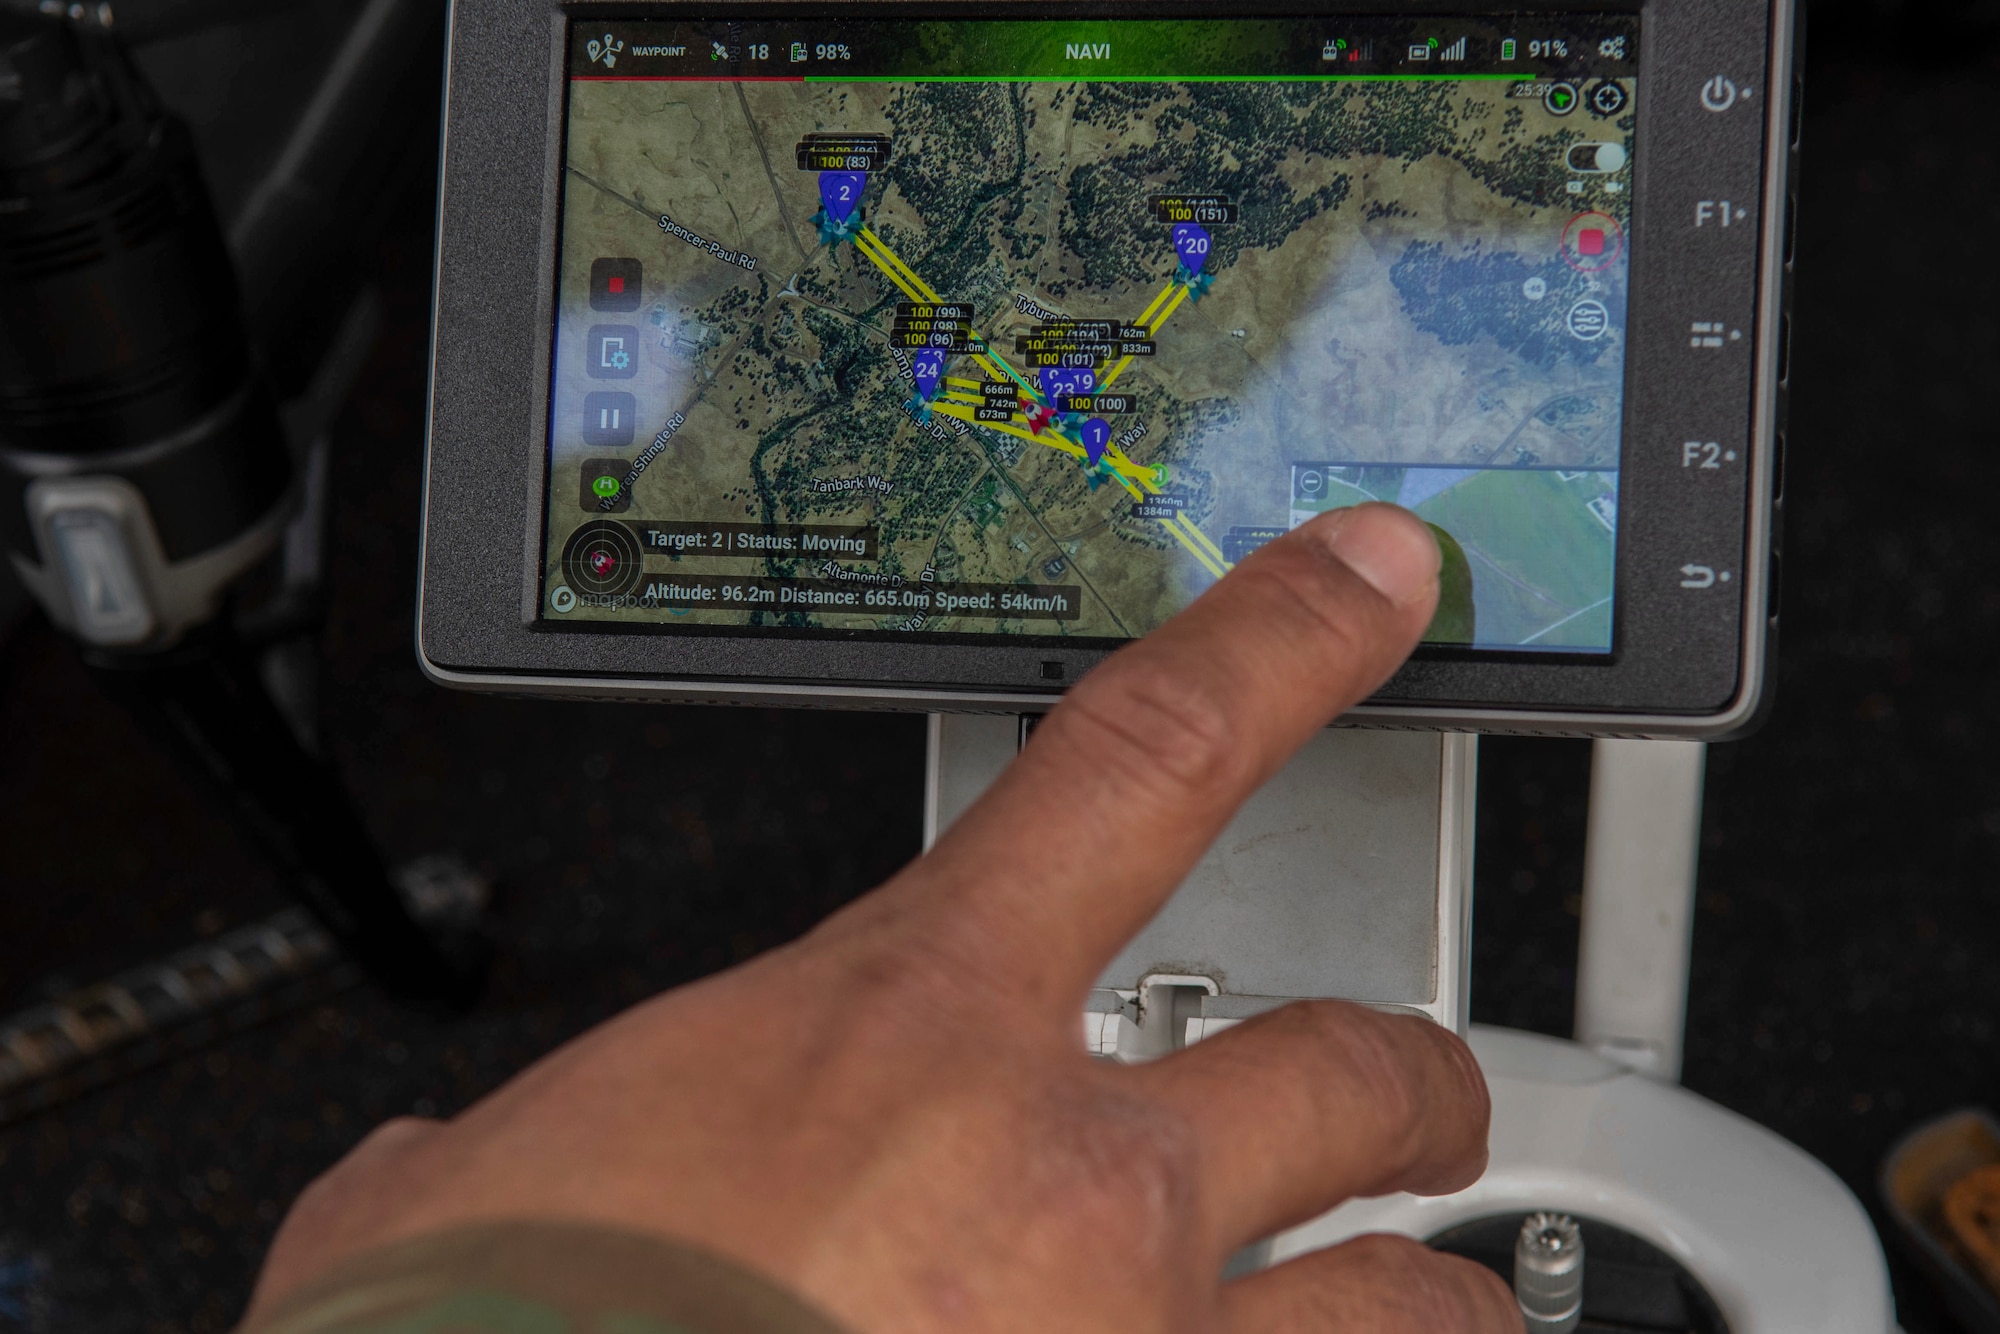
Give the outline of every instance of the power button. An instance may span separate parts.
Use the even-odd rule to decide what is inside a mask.
[[[1712,112],[1719,113],[1729,111],[1742,96],[1747,96],[1747,90],[1740,89],[1735,81],[1723,75],[1717,75],[1704,85],[1702,91],[1702,101],[1705,108]]]

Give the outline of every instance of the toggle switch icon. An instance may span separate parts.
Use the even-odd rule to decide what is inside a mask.
[[[1572,145],[1568,150],[1566,161],[1570,171],[1582,174],[1610,174],[1622,170],[1629,161],[1629,153],[1623,144],[1608,142],[1586,142]]]

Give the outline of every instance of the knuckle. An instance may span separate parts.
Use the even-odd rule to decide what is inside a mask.
[[[1482,1140],[1490,1124],[1491,1096],[1485,1077],[1468,1043],[1458,1035],[1440,1030],[1452,1094],[1473,1111],[1476,1127]]]
[[[1316,1083],[1321,1089],[1344,1083],[1348,1101],[1359,1095],[1383,1123],[1414,1128],[1423,1113],[1425,1101],[1413,1057],[1413,1032],[1360,1007],[1336,1002],[1317,1001],[1294,1007],[1300,1011],[1294,1021],[1306,1031],[1325,1069],[1326,1078]]]
[[[1478,1172],[1489,1122],[1490,1102],[1483,1079],[1466,1044],[1426,1020],[1381,1014],[1338,1001],[1299,1002],[1268,1017],[1297,1055],[1293,1059],[1309,1077],[1297,1081],[1298,1094],[1316,1125],[1354,1129],[1358,1114],[1379,1154],[1374,1163],[1384,1175],[1430,1193],[1436,1187],[1456,1189],[1467,1171]]]

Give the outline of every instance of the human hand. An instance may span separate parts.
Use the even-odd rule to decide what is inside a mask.
[[[1237,1249],[1358,1195],[1459,1190],[1484,1170],[1488,1105],[1483,1081],[1465,1045],[1432,1023],[1327,1001],[1289,1005],[1147,1066],[1095,1062],[1080,1047],[1081,1001],[1108,960],[1160,907],[1243,802],[1317,730],[1383,682],[1418,641],[1437,603],[1438,549],[1421,524],[1391,506],[1329,514],[1261,550],[1168,626],[1111,658],[1070,692],[995,786],[922,858],[800,940],[728,972],[655,998],[569,1043],[448,1123],[391,1121],[307,1191],[279,1230],[252,1314],[340,1259],[375,1246],[467,1224],[523,1219],[585,1222],[692,1243],[766,1276],[856,1331],[1450,1331],[1520,1331],[1512,1296],[1489,1271],[1400,1238],[1363,1238],[1224,1284],[1222,1266]]]

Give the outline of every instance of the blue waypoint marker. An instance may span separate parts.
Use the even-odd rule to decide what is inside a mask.
[[[1211,248],[1211,237],[1203,227],[1190,223],[1176,224],[1172,230],[1173,245],[1182,265],[1190,275],[1198,275],[1202,272]]]
[[[1094,390],[1097,380],[1095,371],[1089,368],[1045,367],[1040,372],[1041,386],[1051,400],[1051,406],[1055,406],[1055,400],[1067,396],[1087,396]]]
[[[945,352],[941,349],[928,348],[915,351],[912,363],[912,372],[920,400],[927,402],[935,395],[945,360]]]
[[[1082,427],[1082,438],[1086,453],[1087,462],[1094,467],[1102,461],[1109,443],[1111,432],[1110,424],[1101,418],[1091,418]]]
[[[837,224],[845,224],[859,204],[866,179],[866,173],[826,171],[819,175],[820,192],[828,217]]]

